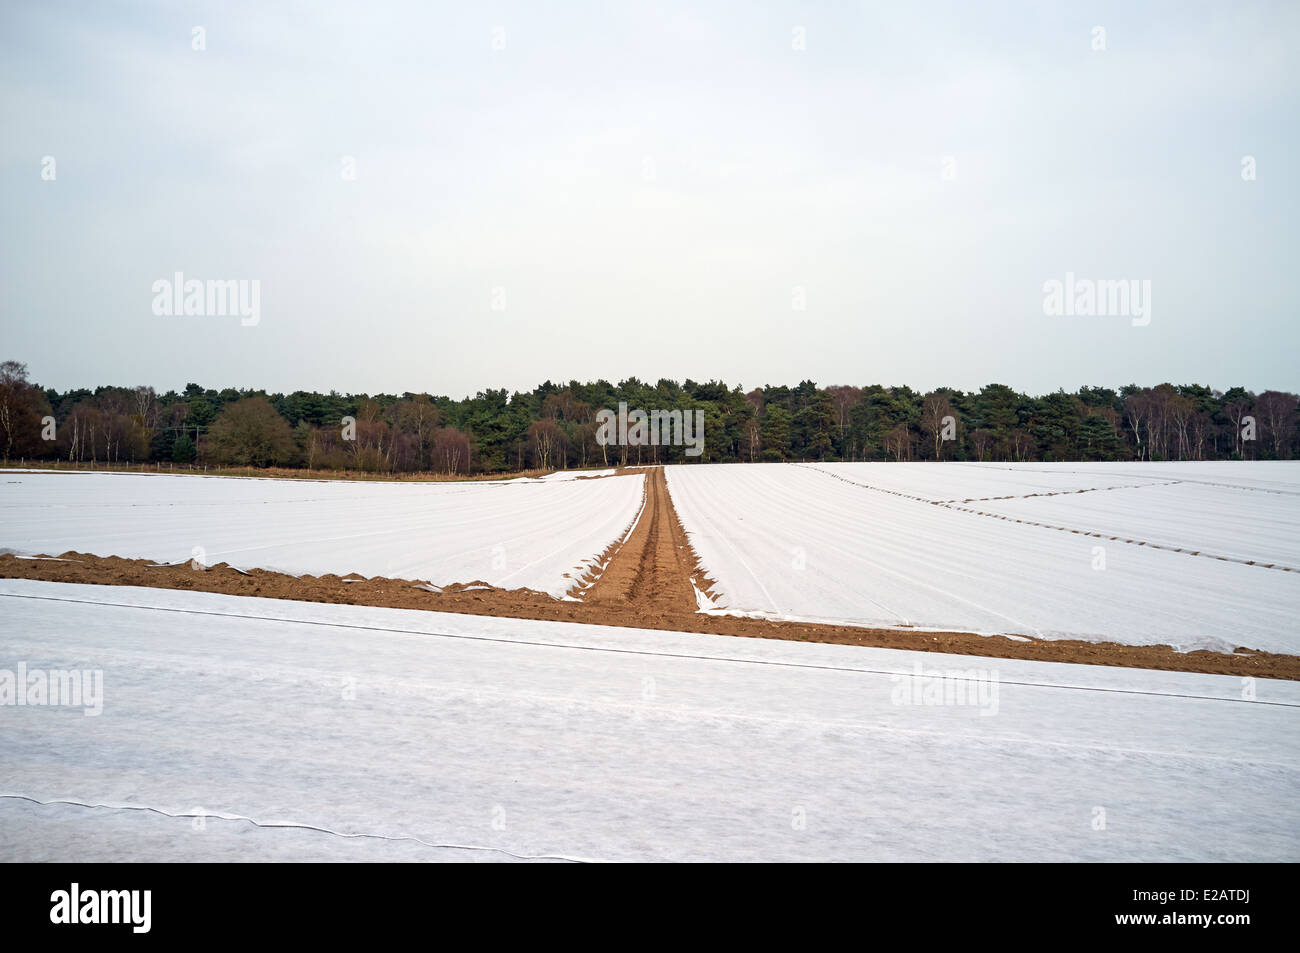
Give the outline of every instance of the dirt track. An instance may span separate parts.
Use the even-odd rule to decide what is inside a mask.
[[[663,469],[658,467],[646,472],[646,499],[644,509],[634,531],[620,548],[616,550],[609,564],[583,599],[586,604],[614,608],[633,608],[640,619],[677,618],[683,613],[695,613],[696,599],[692,579],[704,589],[708,585],[695,571],[695,559],[671,503]]]
[[[531,590],[496,590],[473,581],[429,592],[404,579],[297,576],[259,570],[242,573],[223,563],[200,571],[187,564],[155,568],[150,561],[65,553],[66,561],[31,560],[0,554],[0,577],[111,585],[143,586],[333,603],[380,606],[753,637],[822,642],[972,655],[1300,680],[1300,657],[1257,652],[1228,655],[1208,652],[1178,653],[1168,646],[1136,646],[1075,641],[1020,640],[953,632],[926,632],[768,621],[698,614],[694,586],[707,592],[712,584],[697,571],[695,559],[669,497],[662,467],[646,470],[646,505],[632,534],[613,551],[602,574],[586,589],[582,602],[561,601]]]

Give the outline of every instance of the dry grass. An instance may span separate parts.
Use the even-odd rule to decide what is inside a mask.
[[[140,473],[165,473],[253,478],[267,478],[297,480],[337,480],[391,482],[453,482],[507,480],[525,477],[539,477],[555,471],[544,469],[534,469],[505,473],[449,474],[435,471],[415,472],[372,472],[356,470],[334,470],[274,467],[263,468],[206,466],[199,464],[141,463],[119,463],[115,464],[41,460],[28,462],[11,460],[7,463],[0,463],[0,469],[36,469],[58,471],[82,471]]]

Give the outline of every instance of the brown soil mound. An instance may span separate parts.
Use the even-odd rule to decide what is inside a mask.
[[[471,614],[880,647],[969,655],[1300,680],[1300,657],[1239,649],[1237,655],[1208,652],[1179,653],[1168,646],[1134,646],[1076,641],[1021,640],[956,632],[928,632],[758,620],[698,614],[693,585],[706,592],[712,583],[701,575],[668,493],[662,467],[646,470],[646,502],[637,527],[610,556],[605,570],[586,591],[583,602],[562,601],[532,590],[499,590],[479,581],[442,587],[382,577],[289,575],[261,570],[243,572],[222,564],[200,570],[188,563],[159,567],[150,561],[94,556],[72,552],[61,554],[69,561],[35,560],[0,554],[0,576],[80,583],[156,587],[308,601],[418,609]]]

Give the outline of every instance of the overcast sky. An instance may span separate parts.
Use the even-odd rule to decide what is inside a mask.
[[[994,380],[1036,393],[1091,384],[1182,382],[1300,390],[1298,144],[1300,3],[1275,3],[564,3],[42,3],[0,7],[0,357],[26,361],[34,381],[60,388],[106,384],[436,393],[459,397],[489,387],[528,389],[546,379],[720,378],[733,385],[871,383],[973,389]],[[153,282],[185,278],[260,281],[260,318],[155,315]],[[1151,281],[1150,318],[1044,314],[1044,282],[1077,278]],[[1254,157],[1256,180],[1243,179],[1244,156]]]

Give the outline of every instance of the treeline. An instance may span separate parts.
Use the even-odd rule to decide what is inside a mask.
[[[11,360],[0,365],[0,441],[5,459],[56,459],[90,463],[169,462],[457,474],[636,463],[831,460],[1097,461],[1126,460],[1292,459],[1298,454],[1298,395],[1278,391],[1216,390],[1200,385],[1090,387],[1033,397],[996,383],[968,393],[945,387],[923,394],[904,386],[768,386],[747,392],[720,382],[638,381],[544,384],[527,393],[487,390],[463,401],[426,393],[354,394],[206,389],[195,383],[160,395],[151,387],[101,387],[60,392],[29,381],[26,366]],[[630,409],[703,411],[705,447],[701,457],[685,458],[682,446],[600,446],[595,413],[623,403]]]

